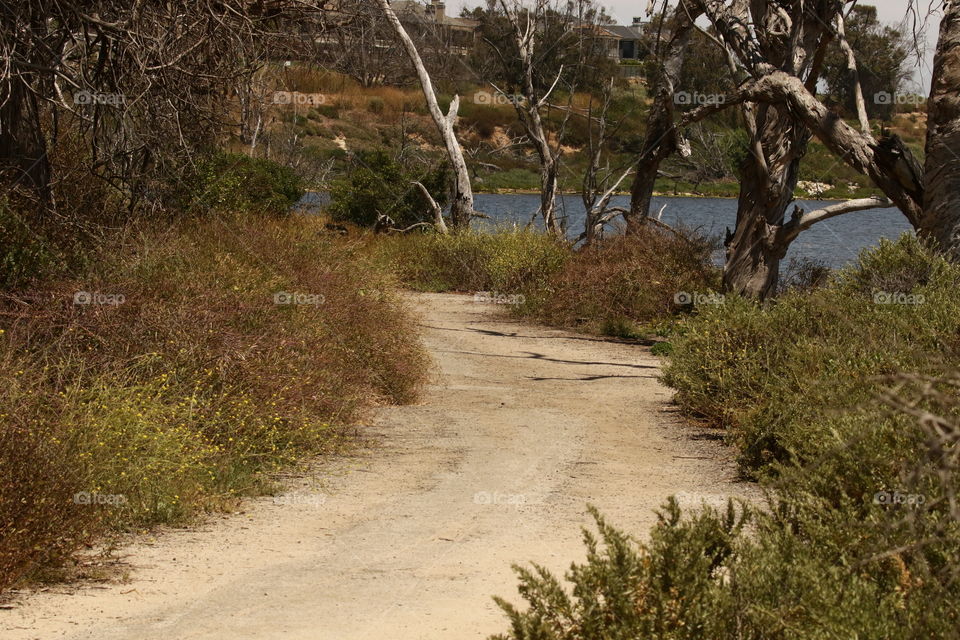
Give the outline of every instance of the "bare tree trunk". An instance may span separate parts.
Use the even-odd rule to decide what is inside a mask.
[[[657,93],[647,119],[647,128],[643,149],[637,161],[636,171],[631,189],[630,213],[624,214],[628,234],[635,233],[649,215],[653,191],[662,161],[675,151],[686,152],[687,148],[674,124],[676,89],[688,46],[690,33],[700,12],[682,2],[677,7],[671,22],[669,38],[661,50],[662,67],[658,70]]]
[[[541,184],[541,214],[547,232],[562,237],[562,229],[556,214],[556,198],[558,190],[558,180],[559,166],[544,139],[544,145],[537,144],[541,158],[540,180]],[[541,146],[547,146],[546,150],[540,149]]]
[[[458,230],[467,228],[474,213],[474,199],[468,170],[460,144],[456,137],[455,128],[459,106],[459,96],[454,96],[447,114],[445,116],[439,106],[432,82],[414,43],[394,12],[388,0],[378,0],[380,6],[387,17],[397,35],[401,40],[410,59],[416,69],[430,113],[443,139],[454,175],[455,181],[450,215],[451,225]]]
[[[780,263],[788,247],[788,243],[779,242],[776,231],[782,225],[798,179],[799,165],[809,138],[806,128],[774,107],[763,105],[757,111],[757,130],[754,148],[742,165],[740,192],[735,232],[728,235],[723,281],[725,290],[749,297],[764,299],[774,294],[778,285]]]
[[[539,96],[534,81],[535,62],[534,53],[537,29],[533,15],[538,15],[546,9],[547,5],[544,1],[540,0],[525,14],[520,2],[515,0],[509,7],[506,0],[501,0],[501,6],[511,25],[517,46],[522,72],[522,81],[521,86],[525,98],[522,102],[513,97],[512,101],[540,160],[541,201],[540,214],[543,219],[547,232],[562,237],[563,231],[556,217],[556,198],[559,169],[558,152],[551,148],[547,132],[543,124],[540,109],[546,102],[559,80],[562,73],[562,67],[553,85],[543,96]],[[521,25],[521,15],[525,15],[526,25]]]
[[[742,86],[736,99],[787,105],[792,115],[800,120],[839,158],[853,168],[869,176],[878,187],[897,205],[912,224],[919,229],[922,212],[924,182],[916,160],[902,142],[894,136],[876,142],[850,126],[813,96],[800,79],[784,72],[772,72]]]
[[[584,230],[578,241],[583,240],[585,246],[590,246],[602,238],[604,226],[613,216],[623,212],[622,208],[609,208],[610,200],[615,192],[634,169],[632,165],[627,166],[622,171],[618,179],[614,180],[615,174],[608,170],[601,178],[601,166],[604,159],[604,147],[610,139],[608,133],[609,113],[614,91],[614,81],[612,77],[604,87],[601,106],[595,116],[592,98],[587,114],[588,126],[588,143],[589,161],[583,176],[581,198],[586,212]],[[596,131],[592,124],[596,121]]]
[[[945,5],[940,34],[935,57],[933,79],[928,114],[924,201],[924,210],[920,225],[920,232],[936,240],[942,250],[955,260],[960,261],[960,0],[948,0]]]

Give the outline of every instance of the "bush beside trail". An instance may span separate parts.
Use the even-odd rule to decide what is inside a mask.
[[[671,231],[651,226],[632,236],[611,238],[592,247],[577,249],[544,234],[525,230],[501,230],[490,233],[474,232],[450,235],[413,234],[376,240],[375,251],[394,268],[401,282],[415,289],[428,291],[495,292],[524,301],[512,308],[517,315],[534,321],[595,333],[627,337],[654,330],[661,324],[670,323],[681,308],[677,303],[678,293],[707,294],[720,286],[720,272],[712,263],[713,240],[685,230]]]
[[[91,254],[88,269],[3,294],[0,332],[0,590],[64,566],[75,551],[115,532],[184,521],[205,511],[231,507],[238,496],[272,491],[271,472],[309,456],[338,448],[343,429],[375,402],[406,403],[415,398],[426,367],[426,356],[393,289],[393,278],[355,249],[323,239],[321,221],[315,219],[212,216],[163,229],[131,227]]]

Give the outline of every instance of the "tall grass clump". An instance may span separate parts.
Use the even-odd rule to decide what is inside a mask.
[[[494,291],[510,294],[532,291],[544,285],[562,266],[569,257],[571,251],[567,245],[545,234],[527,230],[501,230],[490,233],[475,231],[447,235],[429,234],[408,235],[385,238],[377,242],[377,250],[381,258],[393,264],[401,281],[415,290],[438,292],[451,291]]]
[[[238,496],[272,490],[271,473],[306,456],[333,450],[343,429],[374,403],[401,403],[413,400],[424,377],[425,356],[401,305],[392,293],[393,277],[355,249],[323,239],[319,220],[251,216],[188,221],[166,230],[130,229],[101,249],[92,268],[69,279],[44,282],[3,296],[0,338],[0,590],[62,564],[75,550],[112,532],[183,521],[205,511],[229,507]]]
[[[522,610],[501,600],[511,624],[503,639],[662,638],[695,639],[959,638],[960,630],[960,375],[956,371],[960,346],[960,268],[927,249],[915,238],[907,236],[868,252],[822,288],[792,290],[767,307],[737,299],[703,307],[680,324],[664,380],[677,390],[677,402],[687,415],[728,430],[744,473],[759,478],[767,492],[766,504],[682,512],[672,498],[665,506],[647,544],[636,543],[598,517],[599,535],[586,533],[587,560],[566,573],[572,589],[544,570],[520,568],[521,593],[530,606]]]

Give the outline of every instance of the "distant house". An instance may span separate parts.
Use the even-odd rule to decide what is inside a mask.
[[[634,18],[631,26],[610,26],[604,27],[618,38],[618,59],[621,61],[639,61],[645,59],[648,53],[648,50],[643,41],[644,37],[643,31],[646,23],[643,22],[641,18]]]
[[[391,5],[398,17],[407,29],[422,36],[430,32],[440,39],[450,53],[466,56],[473,50],[475,43],[475,35],[480,25],[480,21],[452,16],[446,13],[446,6],[444,2],[432,0],[427,4],[414,0],[399,0],[391,3]]]
[[[642,68],[638,63],[646,58],[648,54],[648,49],[644,42],[644,32],[645,23],[639,18],[635,18],[631,26],[585,24],[581,29],[588,32],[590,36],[598,41],[608,57],[620,63],[621,75],[625,77],[638,77],[642,75]]]

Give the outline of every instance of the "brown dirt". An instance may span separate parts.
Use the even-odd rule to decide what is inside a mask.
[[[735,482],[727,452],[705,431],[684,425],[671,413],[670,392],[657,381],[659,361],[645,348],[519,324],[505,318],[496,307],[474,304],[468,296],[413,295],[426,344],[436,360],[437,375],[422,405],[381,409],[364,431],[375,445],[349,456],[318,464],[315,475],[297,480],[284,497],[250,500],[243,514],[214,519],[198,527],[139,540],[121,551],[131,577],[123,583],[60,588],[21,597],[12,610],[0,610],[0,636],[7,640],[42,639],[151,640],[276,638],[314,640],[482,638],[506,627],[490,596],[496,594],[518,599],[510,563],[538,562],[561,573],[571,561],[583,559],[580,528],[590,524],[586,503],[596,504],[612,523],[643,537],[655,520],[654,509],[673,493],[689,504],[755,494],[752,486]]]

